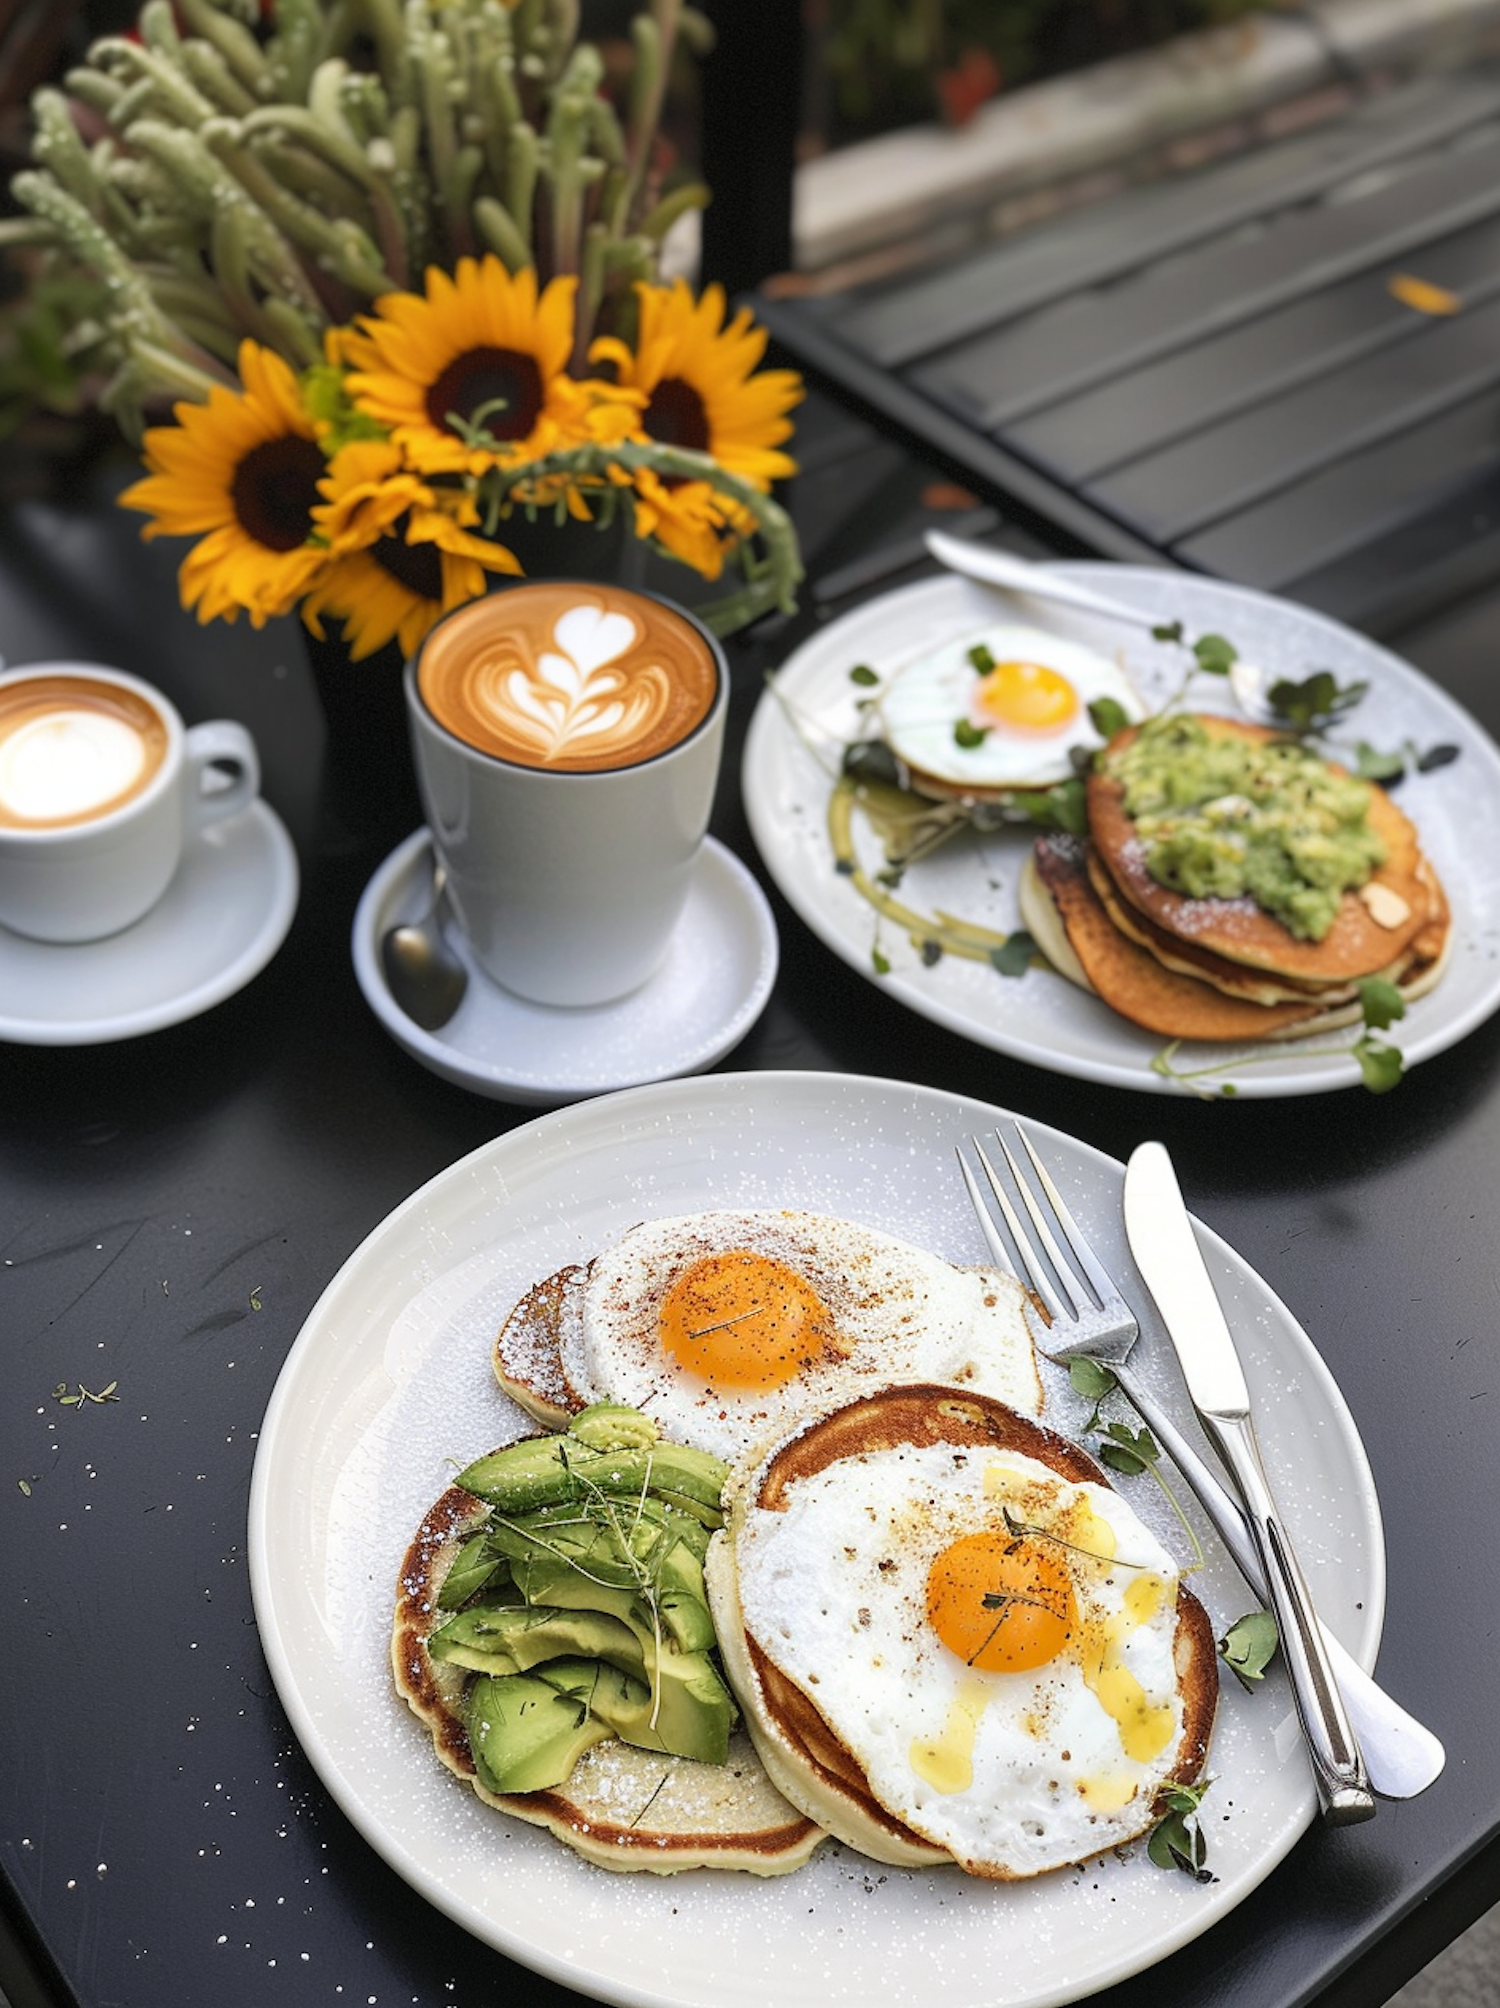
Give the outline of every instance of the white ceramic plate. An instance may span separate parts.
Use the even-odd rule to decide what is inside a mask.
[[[428,1736],[393,1693],[387,1655],[395,1576],[412,1531],[459,1464],[522,1431],[518,1413],[496,1390],[487,1360],[494,1327],[526,1286],[566,1262],[583,1260],[640,1218],[727,1205],[808,1207],[861,1219],[964,1263],[985,1259],[952,1162],[954,1141],[995,1121],[995,1109],[923,1088],[856,1077],[765,1072],[665,1083],[599,1099],[533,1121],[458,1162],[408,1199],[354,1253],[314,1307],[278,1381],[261,1433],[250,1506],[250,1563],[261,1639],[292,1725],[329,1790],[373,1846],[421,1893],[485,1942],[589,1996],[653,2008],[931,2008],[1039,2008],[1084,1997],[1156,1961],[1214,1925],[1283,1858],[1313,1816],[1312,1783],[1279,1675],[1252,1697],[1227,1678],[1211,1758],[1211,1885],[1151,1867],[1143,1847],[1024,1884],[988,1884],[951,1871],[904,1872],[829,1846],[804,1870],[771,1882],[719,1872],[617,1875],[591,1868],[546,1834],[500,1817],[437,1764]],[[1384,1598],[1383,1546],[1374,1487],[1352,1420],[1325,1366],[1287,1310],[1225,1245],[1205,1234],[1206,1254],[1244,1355],[1273,1477],[1326,1619],[1364,1666],[1374,1664]],[[1081,1223],[1126,1283],[1135,1280],[1122,1245],[1119,1165],[1061,1134],[1030,1125]],[[1246,1591],[1220,1555],[1196,1582],[1220,1631],[1247,1607]],[[1127,1481],[1134,1503],[1178,1550],[1148,1480]],[[1053,1379],[1047,1417],[1077,1431],[1083,1414]],[[1140,1364],[1180,1414],[1187,1401],[1158,1358]]]
[[[278,815],[259,799],[242,814],[203,830],[187,843],[180,866],[162,899],[133,926],[103,940],[68,945],[36,942],[0,928],[0,1039],[35,1045],[80,1046],[141,1036],[195,1017],[238,992],[266,966],[281,946],[297,909],[299,878],[295,849]]]
[[[781,891],[811,929],[844,960],[922,1015],[986,1046],[1055,1071],[1143,1091],[1183,1092],[1149,1065],[1166,1041],[1131,1024],[1048,969],[1014,980],[948,955],[931,968],[888,921],[879,936],[891,973],[874,972],[875,913],[834,864],[825,822],[832,780],[807,743],[809,736],[835,764],[841,744],[863,734],[850,668],[863,662],[884,674],[943,640],[1006,617],[1033,621],[1121,659],[1147,704],[1158,705],[1178,689],[1184,651],[1154,642],[1147,632],[945,574],[869,601],[813,636],[786,663],[752,719],[741,778],[754,839]],[[1054,569],[1184,626],[1188,635],[1225,634],[1246,660],[1294,681],[1326,668],[1342,683],[1369,681],[1369,693],[1336,736],[1343,745],[1362,739],[1383,750],[1448,743],[1462,749],[1454,764],[1404,780],[1397,795],[1443,880],[1454,909],[1454,955],[1439,984],[1392,1033],[1410,1066],[1453,1045],[1500,1006],[1500,961],[1493,949],[1500,918],[1500,877],[1488,865],[1500,846],[1500,751],[1474,719],[1419,672],[1365,638],[1316,613],[1244,588],[1161,570],[1078,563]],[[1005,933],[1019,925],[1016,889],[1031,837],[1021,828],[995,837],[959,839],[907,873],[898,898],[925,914],[944,909]],[[1357,1062],[1327,1049],[1349,1042],[1347,1033],[1269,1047],[1189,1046],[1179,1064],[1213,1068],[1253,1050],[1259,1058],[1229,1075],[1241,1096],[1286,1096],[1357,1085]],[[1191,696],[1198,709],[1231,709],[1221,680],[1200,675]],[[861,857],[880,866],[873,840]]]
[[[547,1106],[709,1068],[747,1034],[768,1001],[778,966],[778,938],[769,902],[753,875],[732,853],[710,836],[699,853],[686,903],[662,965],[642,987],[622,999],[601,1006],[560,1008],[531,1004],[500,987],[476,964],[457,922],[445,916],[443,928],[449,947],[468,972],[469,984],[455,1017],[432,1033],[419,1027],[399,1008],[385,981],[379,946],[388,927],[421,916],[430,904],[432,840],[423,826],[387,856],[365,887],[352,926],[352,955],[356,976],[367,1002],[393,1038],[415,1059],[441,1077],[493,1099]]]

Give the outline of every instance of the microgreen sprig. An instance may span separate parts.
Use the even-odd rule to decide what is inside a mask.
[[[1152,1830],[1148,1843],[1148,1858],[1158,1867],[1182,1871],[1201,1883],[1214,1881],[1213,1873],[1205,1867],[1207,1847],[1197,1819],[1198,1809],[1213,1780],[1196,1785],[1176,1783],[1168,1786],[1160,1797],[1168,1810]]]
[[[1269,1051],[1259,1050],[1211,1065],[1186,1069],[1175,1066],[1176,1056],[1184,1042],[1178,1038],[1154,1054],[1149,1064],[1153,1073],[1182,1085],[1201,1099],[1231,1098],[1239,1091],[1234,1083],[1220,1078],[1232,1072],[1274,1061],[1324,1059],[1348,1055],[1356,1060],[1364,1087],[1374,1094],[1384,1093],[1398,1085],[1404,1074],[1404,1059],[1399,1046],[1378,1036],[1405,1015],[1406,1005],[1397,986],[1384,978],[1370,977],[1358,983],[1362,1030],[1346,1044],[1307,1046],[1281,1043]],[[1217,1088],[1204,1084],[1218,1080]]]
[[[1274,1657],[1279,1645],[1279,1633],[1275,1618],[1263,1609],[1245,1614],[1233,1623],[1219,1642],[1219,1652],[1244,1687],[1251,1691],[1264,1677],[1265,1669]]]
[[[1194,1559],[1185,1574],[1202,1569],[1205,1559],[1198,1536],[1160,1467],[1161,1450],[1144,1423],[1138,1431],[1119,1421],[1104,1422],[1101,1409],[1108,1398],[1118,1393],[1128,1400],[1116,1376],[1102,1362],[1082,1356],[1069,1362],[1069,1378],[1074,1391],[1094,1406],[1082,1433],[1102,1432],[1103,1439],[1098,1448],[1099,1460],[1121,1475],[1133,1476],[1149,1473],[1161,1491],[1186,1535]]]

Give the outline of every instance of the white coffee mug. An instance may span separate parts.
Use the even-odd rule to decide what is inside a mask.
[[[447,872],[449,896],[476,960],[503,987],[529,1001],[552,1006],[590,1006],[615,1000],[642,986],[663,962],[686,900],[709,818],[721,758],[728,693],[727,667],[717,641],[673,603],[612,588],[584,587],[595,600],[603,590],[616,617],[632,602],[649,617],[654,608],[688,624],[711,666],[712,692],[705,715],[674,744],[646,759],[594,771],[558,771],[497,757],[444,728],[425,703],[418,683],[422,651],[406,665],[406,690],[419,789],[437,850]],[[517,585],[448,616],[449,623],[501,609]]]
[[[205,827],[244,812],[259,792],[259,763],[253,738],[241,724],[223,719],[185,728],[178,712],[158,690],[123,671],[86,662],[48,661],[0,673],[0,925],[35,939],[65,944],[103,938],[130,926],[158,903],[176,873],[185,843]]]

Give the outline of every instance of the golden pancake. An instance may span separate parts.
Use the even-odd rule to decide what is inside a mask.
[[[1049,900],[1064,931],[1070,955],[1089,988],[1129,1021],[1163,1037],[1234,1043],[1324,1029],[1330,1016],[1316,1000],[1270,1006],[1228,996],[1203,980],[1164,967],[1148,949],[1119,932],[1090,881],[1085,845],[1071,836],[1039,839],[1033,853],[1034,872],[1030,892],[1023,880],[1023,918],[1046,953],[1050,929],[1035,894]],[[1049,956],[1065,975],[1071,973],[1056,955]]]
[[[464,1542],[489,1517],[486,1503],[458,1486],[448,1487],[425,1516],[400,1567],[391,1658],[397,1689],[430,1732],[438,1758],[486,1802],[521,1821],[545,1827],[589,1860],[612,1870],[666,1873],[704,1866],[775,1875],[796,1869],[826,1835],[775,1792],[742,1728],[731,1735],[728,1761],[722,1766],[640,1749],[612,1739],[586,1751],[565,1783],[543,1791],[496,1796],[479,1783],[463,1720],[462,1695],[469,1676],[460,1665],[431,1658],[425,1643],[440,1616],[437,1599],[445,1574]]]
[[[1321,941],[1300,941],[1282,923],[1246,897],[1232,900],[1191,898],[1157,883],[1146,870],[1145,849],[1123,807],[1123,784],[1099,771],[1087,779],[1088,830],[1113,883],[1135,908],[1168,933],[1229,960],[1310,985],[1344,984],[1384,971],[1405,950],[1426,922],[1429,903],[1417,871],[1421,853],[1414,827],[1382,790],[1370,784],[1369,824],[1386,846],[1387,858],[1363,888],[1345,893],[1331,928]],[[1211,735],[1236,735],[1263,743],[1286,737],[1269,728],[1204,714],[1199,720]],[[1129,728],[1110,743],[1118,750],[1132,742],[1136,728]],[[1329,761],[1335,774],[1346,771]]]
[[[848,1573],[861,1607],[854,1631],[871,1642],[854,1650],[879,1667],[890,1636],[922,1630],[904,1577],[926,1570],[928,1550],[945,1535],[927,1531],[932,1463],[902,1480],[903,1465],[937,1450],[960,1499],[991,1494],[989,1459],[1024,1460],[1045,1486],[1109,1488],[1105,1473],[1077,1446],[990,1398],[933,1385],[888,1388],[816,1420],[775,1448],[758,1467],[741,1468],[729,1498],[730,1518],[709,1549],[708,1584],[725,1663],[767,1770],[786,1795],[846,1843],[879,1860],[910,1866],[953,1859],[973,1873],[1004,1880],[1065,1865],[1125,1836],[1103,1831],[1063,1780],[1077,1753],[1061,1752],[1050,1822],[1071,1830],[1052,1859],[1027,1863],[986,1844],[988,1786],[940,1784],[945,1801],[957,1790],[969,1795],[982,1835],[976,1851],[908,1824],[931,1815],[878,1796],[854,1744],[862,1740],[849,1712],[850,1691],[835,1667],[794,1677],[776,1663],[784,1648],[775,1622],[753,1631],[745,1615],[758,1598],[753,1551],[786,1512],[791,1529],[809,1494],[830,1502],[820,1483],[853,1473],[890,1498],[888,1523],[862,1538],[867,1509],[855,1505],[839,1532],[836,1513],[802,1524],[812,1539],[826,1532],[828,1565]],[[1217,1702],[1217,1664],[1211,1623],[1202,1606],[1179,1582],[1161,1617],[1164,1678],[1180,1700],[1180,1720],[1157,1746],[1159,1769],[1141,1795],[1110,1807],[1134,1835],[1155,1822],[1155,1797],[1166,1785],[1199,1775]],[[1080,1635],[1069,1630],[1056,1661],[1023,1660],[1048,1687],[1065,1679],[1069,1654],[1088,1655]],[[998,1720],[1030,1703],[1017,1695],[1022,1673],[1001,1672],[990,1696]],[[939,1663],[951,1647],[932,1640],[926,1678],[904,1688],[905,1675],[892,1665],[894,1686],[915,1698],[926,1684],[944,1685]],[[992,1663],[966,1650],[949,1665],[953,1677],[967,1687]],[[1035,1827],[1015,1801],[998,1814],[1001,1822]],[[875,1541],[872,1573],[847,1542]],[[840,1588],[818,1571],[818,1597],[841,1601]],[[1040,1739],[1046,1733],[1040,1716],[1025,1715],[1025,1733]],[[762,1587],[785,1567],[778,1548]],[[960,1513],[1000,1516],[990,1507],[959,1506]],[[772,1545],[800,1534],[771,1533]],[[1070,1737],[1085,1725],[1072,1714]]]
[[[1202,980],[1227,995],[1263,1005],[1313,1002],[1322,1007],[1354,1000],[1358,994],[1353,984],[1320,985],[1298,982],[1228,960],[1194,942],[1184,941],[1160,928],[1122,898],[1097,852],[1091,848],[1087,854],[1087,867],[1092,887],[1116,929],[1145,949],[1167,969]],[[1375,974],[1398,982],[1413,958],[1414,948],[1408,948],[1395,962]]]

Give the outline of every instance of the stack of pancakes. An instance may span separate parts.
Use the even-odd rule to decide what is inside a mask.
[[[1394,984],[1407,1001],[1426,992],[1440,976],[1450,946],[1450,915],[1443,889],[1411,823],[1380,788],[1370,783],[1369,823],[1386,848],[1386,859],[1363,886],[1344,894],[1332,925],[1320,941],[1303,940],[1249,898],[1193,898],[1158,883],[1146,869],[1145,848],[1124,808],[1122,782],[1096,770],[1087,783],[1088,840],[1053,835],[1038,840],[1021,887],[1022,919],[1056,969],[1148,1031],[1172,1038],[1230,1042],[1297,1039],[1360,1020],[1359,982],[1377,976]],[[1273,730],[1227,718],[1204,717],[1205,728],[1263,741],[1279,737]],[[1121,749],[1135,736],[1133,727],[1111,743]]]

